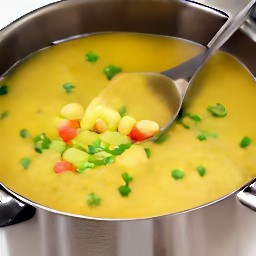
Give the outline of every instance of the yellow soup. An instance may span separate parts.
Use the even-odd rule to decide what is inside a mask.
[[[181,40],[158,36],[120,33],[110,33],[89,36],[71,41],[42,50],[23,61],[12,70],[0,83],[0,139],[1,143],[0,166],[0,181],[12,190],[25,197],[42,205],[68,213],[105,218],[130,218],[154,216],[185,210],[201,205],[221,197],[240,187],[255,176],[256,170],[255,156],[256,152],[256,123],[253,118],[256,107],[256,89],[254,80],[246,69],[235,58],[220,52],[210,60],[194,81],[197,85],[193,101],[167,133],[158,142],[146,142],[138,145],[134,144],[121,155],[116,156],[113,163],[88,169],[83,173],[73,172],[56,173],[53,169],[55,163],[61,158],[60,154],[48,148],[39,153],[33,144],[36,136],[44,132],[52,140],[57,138],[57,125],[61,108],[68,103],[77,102],[85,107],[93,100],[109,82],[103,70],[110,65],[120,68],[122,72],[147,71],[162,71],[178,64],[198,54],[202,49],[198,46]],[[122,196],[119,190],[120,186],[125,186],[124,173],[133,178],[128,185],[131,192],[126,196]],[[221,116],[212,111],[217,106],[225,109],[225,114]],[[96,194],[97,203],[90,203],[88,196]],[[88,53],[98,55],[97,60],[88,60]],[[148,106],[148,111],[158,111],[156,106]],[[69,92],[63,88],[64,84],[72,85]],[[140,100],[146,101],[147,97],[143,95]]]

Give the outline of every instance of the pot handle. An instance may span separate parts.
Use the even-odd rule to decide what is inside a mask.
[[[238,199],[241,203],[254,211],[256,211],[256,179],[254,179],[254,180],[237,194],[237,197]]]
[[[35,215],[36,209],[32,206],[22,202],[13,195],[5,188],[3,184],[0,183],[0,228],[19,223],[30,219]]]
[[[229,17],[228,18],[224,25],[222,26],[218,32],[211,40],[208,44],[207,46],[214,50],[220,48],[218,47],[222,45],[222,41],[226,40],[230,37],[232,33],[229,32],[234,31],[235,31],[246,18],[255,2],[256,2],[255,0],[194,0],[196,1],[190,0],[186,0],[189,2],[196,3],[201,5],[218,11],[223,14],[224,14]],[[222,40],[220,40],[219,36],[222,32]],[[218,38],[218,40],[214,39]]]

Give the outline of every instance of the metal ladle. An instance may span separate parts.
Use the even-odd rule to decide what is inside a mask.
[[[152,113],[148,119],[158,122],[161,128],[157,136],[159,136],[168,129],[176,118],[184,102],[191,98],[189,92],[191,88],[190,83],[191,80],[197,72],[197,71],[209,58],[213,54],[222,46],[241,25],[245,20],[251,8],[255,1],[247,0],[238,0],[240,1],[236,11],[237,15],[230,17],[212,39],[205,50],[200,54],[176,67],[160,73],[153,72],[121,73],[114,77],[96,99],[92,102],[92,106],[108,103],[118,106],[118,101],[130,104],[131,105],[135,105],[139,113],[140,111],[140,106],[147,104],[148,111],[144,111],[142,115]],[[155,111],[162,104],[164,104],[170,115],[163,120],[161,106],[159,111]],[[146,96],[151,95],[151,98],[143,99],[142,95],[148,91],[151,92]],[[141,95],[136,98],[135,95]]]

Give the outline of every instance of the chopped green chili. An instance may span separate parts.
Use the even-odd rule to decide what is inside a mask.
[[[212,106],[210,106],[207,108],[208,112],[210,112],[213,116],[218,117],[225,117],[227,115],[227,111],[223,105],[219,103],[216,104]]]
[[[0,96],[2,96],[8,94],[9,90],[9,86],[7,85],[4,85],[0,86]]]
[[[112,65],[110,65],[106,67],[105,67],[103,71],[108,80],[110,80],[116,75],[122,71],[122,69],[121,68],[111,64]]]
[[[244,136],[240,142],[240,146],[241,148],[245,148],[249,146],[250,145],[252,140],[250,140],[252,139],[247,136],[245,136],[245,138]]]
[[[144,148],[144,150],[147,156],[147,158],[150,158],[152,154],[151,150],[148,148]]]
[[[20,163],[24,169],[28,169],[28,168],[32,161],[30,158],[22,158],[20,161]]]
[[[94,52],[91,51],[85,54],[85,60],[89,62],[93,62],[92,63],[97,61],[99,58],[99,56]]]
[[[0,120],[2,120],[8,117],[9,114],[8,111],[5,111],[1,113],[0,116]]]
[[[20,137],[23,138],[27,138],[29,135],[29,133],[27,129],[21,129],[19,133]]]
[[[197,169],[198,174],[202,177],[206,174],[206,168],[202,166],[198,166]]]
[[[66,92],[68,94],[72,93],[75,88],[75,86],[73,84],[69,83],[65,83],[63,86],[63,88]]]
[[[185,174],[183,171],[177,169],[173,169],[175,170],[172,170],[171,175],[175,180],[179,180],[184,178]]]
[[[101,203],[101,199],[99,195],[98,197],[98,195],[94,193],[90,193],[87,197],[87,204],[90,206],[99,206]]]

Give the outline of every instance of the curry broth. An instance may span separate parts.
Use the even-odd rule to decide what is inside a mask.
[[[162,71],[178,64],[194,56],[202,50],[199,46],[180,40],[157,36],[134,34],[113,34],[109,33],[89,36],[60,44],[38,52],[15,67],[1,83],[9,86],[9,94],[0,96],[0,112],[9,114],[0,120],[0,139],[1,143],[0,166],[0,181],[19,194],[47,207],[74,214],[107,218],[131,218],[153,216],[184,210],[209,202],[227,194],[244,184],[255,176],[256,135],[255,134],[256,124],[253,118],[256,105],[256,92],[255,81],[244,67],[232,57],[223,53],[218,53],[200,72],[194,82],[202,89],[196,92],[195,99],[185,111],[202,117],[200,122],[195,122],[186,116],[182,121],[191,127],[187,130],[180,122],[176,122],[167,133],[167,138],[161,143],[146,142],[140,145],[134,145],[116,158],[115,162],[109,165],[90,169],[81,174],[72,172],[57,174],[53,171],[53,166],[59,158],[59,154],[49,150],[39,154],[33,149],[30,138],[21,138],[19,134],[21,129],[27,129],[32,137],[44,131],[51,138],[57,137],[56,120],[63,105],[72,102],[78,102],[86,107],[95,96],[107,85],[108,81],[102,72],[109,63],[121,67],[123,71]],[[121,176],[123,172],[127,172],[134,178],[130,185],[132,192],[126,197],[121,197],[117,190],[124,182]],[[207,107],[220,102],[229,112],[225,118],[214,117],[207,111]],[[89,206],[86,202],[87,195],[94,192],[102,198],[100,206]],[[96,52],[100,59],[94,63],[84,61],[84,54],[91,51]],[[182,170],[186,176],[176,181],[171,175],[171,171],[177,169]],[[24,170],[19,160],[24,157],[29,157],[32,161],[28,169]],[[253,141],[245,149],[239,146],[240,141],[246,135]],[[61,86],[68,82],[75,85],[74,91],[68,95]],[[212,135],[205,140],[200,141],[197,137],[202,131]],[[197,173],[198,166],[205,166],[206,172],[203,177]],[[144,147],[151,148],[151,158],[145,154]]]

